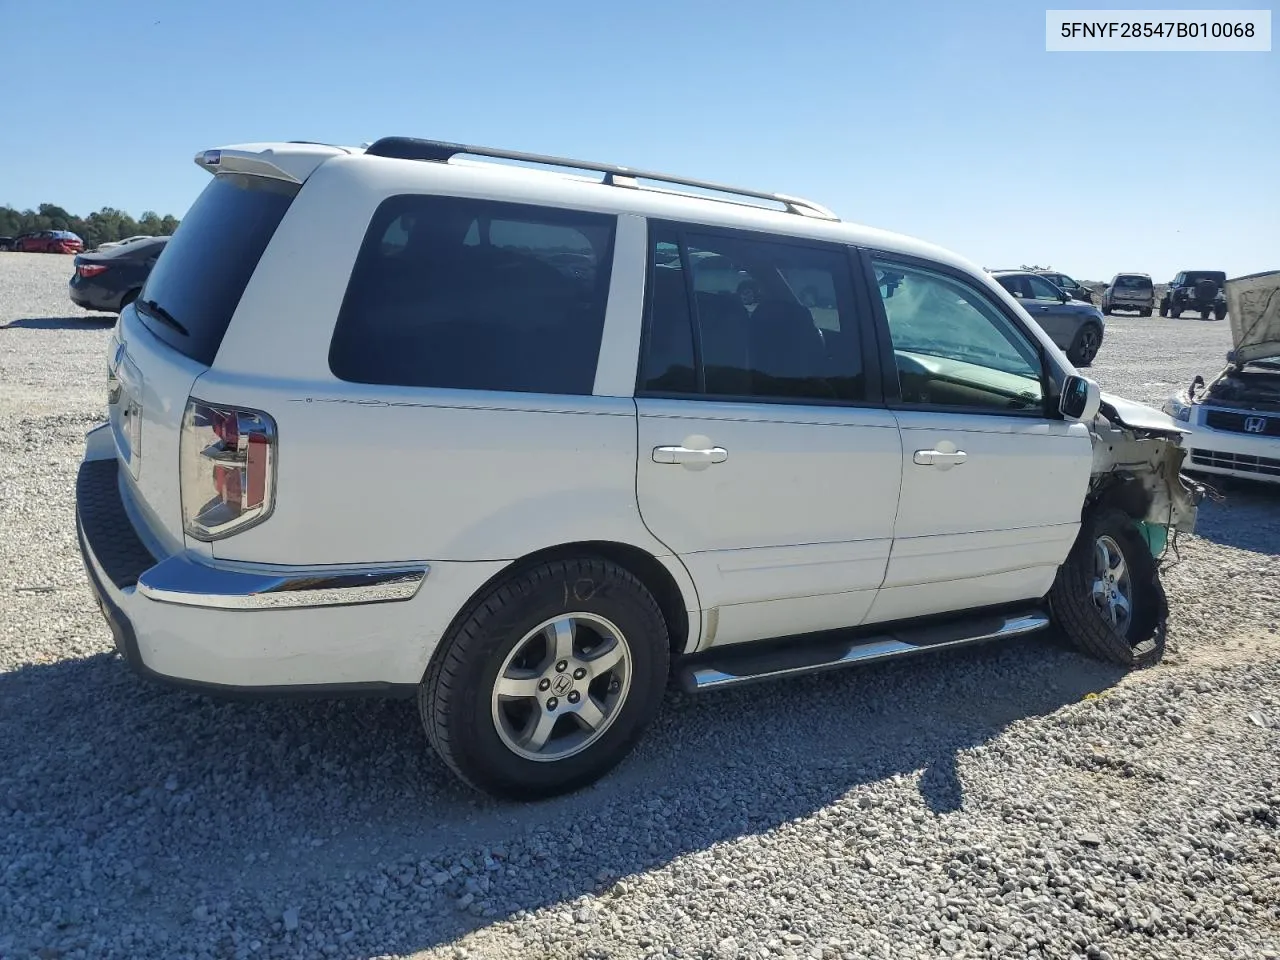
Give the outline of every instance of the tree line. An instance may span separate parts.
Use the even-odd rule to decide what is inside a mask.
[[[169,236],[176,230],[180,221],[171,215],[160,216],[153,211],[145,211],[137,221],[125,212],[107,206],[85,217],[76,216],[54,204],[43,203],[35,210],[20,210],[7,206],[0,206],[0,236],[16,237],[26,233],[45,230],[66,230],[76,233],[84,242],[86,249],[91,249],[102,243],[114,241],[137,235]]]

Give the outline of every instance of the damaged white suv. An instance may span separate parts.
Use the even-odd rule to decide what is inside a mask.
[[[1161,656],[1167,610],[1156,564],[1169,530],[1192,530],[1199,490],[1181,479],[1180,425],[1158,411],[1100,396],[1013,298],[979,268],[930,244],[846,223],[810,201],[606,165],[392,137],[360,149],[297,143],[236,145],[196,157],[214,177],[185,217],[136,302],[120,315],[109,356],[110,422],[90,433],[77,487],[77,528],[89,578],[124,659],[145,676],[216,691],[414,694],[431,743],[458,775],[492,794],[529,798],[570,790],[597,779],[625,755],[652,719],[671,677],[693,692],[1027,633],[1056,622],[1085,651],[1130,666]],[[741,282],[729,289],[713,271],[727,261]]]

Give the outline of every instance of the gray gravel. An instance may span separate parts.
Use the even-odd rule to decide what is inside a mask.
[[[0,957],[886,957],[1275,957],[1280,955],[1280,580],[1280,493],[1234,486],[1202,510],[1200,536],[1183,538],[1166,577],[1174,608],[1169,654],[1162,666],[1129,676],[1076,655],[1051,636],[699,698],[671,695],[642,748],[607,781],[578,795],[530,807],[491,803],[461,788],[430,752],[410,703],[229,702],[165,690],[136,679],[110,651],[110,636],[90,600],[74,543],[72,484],[85,430],[102,417],[107,328],[66,300],[67,257],[0,253],[0,377]],[[1106,388],[1149,403],[1220,364],[1230,341],[1225,324],[1115,318],[1094,371]]]

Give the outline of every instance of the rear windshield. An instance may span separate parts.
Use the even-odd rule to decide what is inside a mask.
[[[1226,276],[1224,272],[1210,271],[1190,271],[1185,274],[1184,282],[1187,284],[1194,284],[1202,280],[1211,280],[1219,284],[1225,283]]]
[[[1116,278],[1115,285],[1117,289],[1126,289],[1147,290],[1152,288],[1152,282],[1150,278],[1133,276],[1120,276]]]
[[[267,178],[222,173],[215,177],[187,212],[149,276],[138,301],[139,316],[151,332],[184,355],[203,364],[211,365],[243,292],[266,247],[299,189],[299,185]]]

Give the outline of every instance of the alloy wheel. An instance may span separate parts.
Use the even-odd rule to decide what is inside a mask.
[[[556,761],[577,754],[599,740],[619,714],[629,691],[633,674],[631,650],[621,630],[609,620],[594,614],[579,612],[559,615],[534,627],[514,646],[497,673],[491,697],[492,716],[498,736],[509,750],[524,758],[537,761]]]
[[[1127,563],[1117,542],[1110,536],[1104,535],[1097,538],[1094,547],[1094,577],[1091,587],[1092,599],[1100,614],[1120,635],[1126,636],[1132,620],[1133,590]]]

